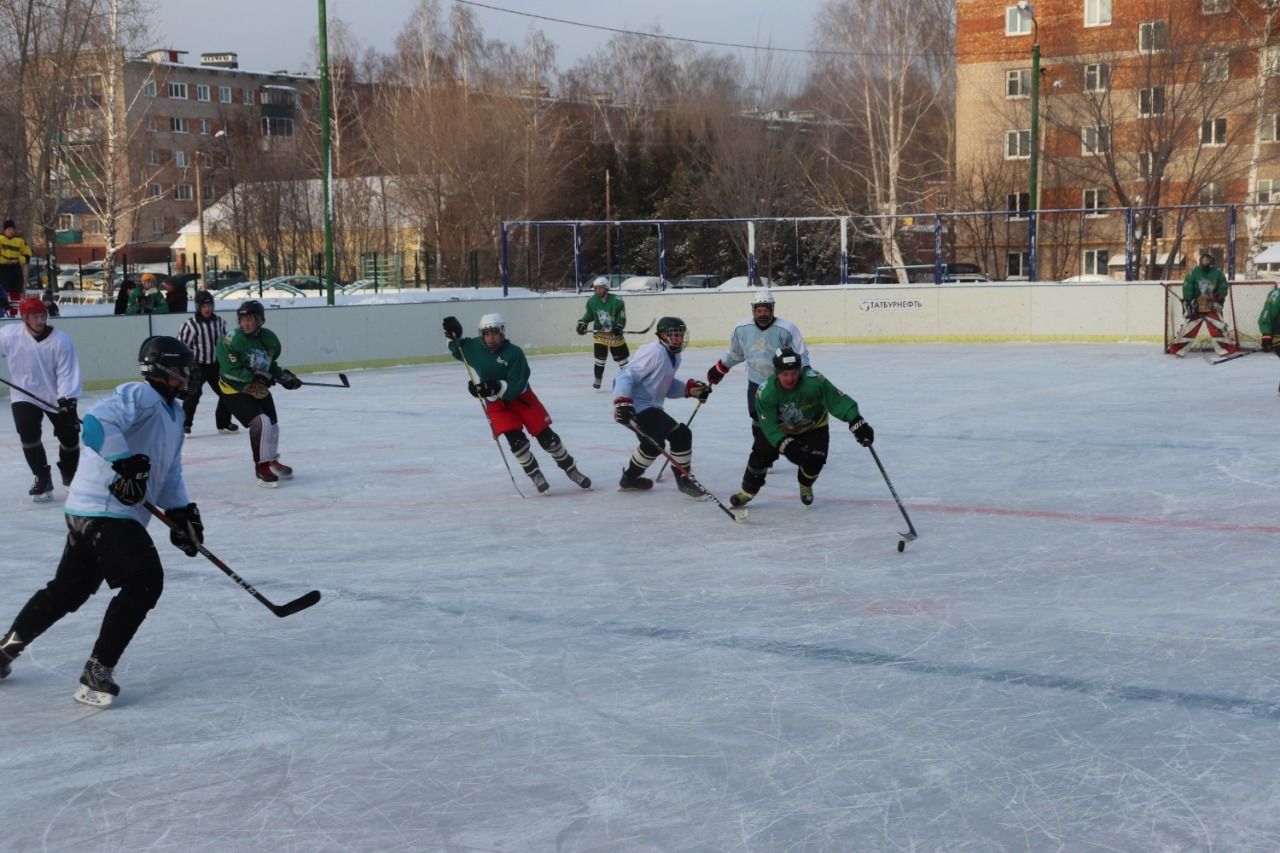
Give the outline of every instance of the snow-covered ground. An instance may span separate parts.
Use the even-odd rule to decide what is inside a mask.
[[[614,485],[634,442],[610,417],[610,394],[592,391],[587,354],[533,358],[533,383],[594,489],[579,491],[538,452],[554,489],[546,497],[516,496],[458,363],[349,373],[352,388],[279,392],[283,458],[298,474],[273,492],[254,487],[246,436],[216,436],[207,398],[185,452],[189,488],[203,510],[210,549],[276,602],[318,587],[325,597],[315,608],[278,620],[203,558],[185,559],[152,524],[167,570],[165,594],[116,669],[123,693],[114,708],[96,712],[70,699],[108,599],[106,589],[35,642],[0,687],[0,847],[7,850],[492,851],[1228,851],[1280,849],[1280,598],[1275,567],[1280,521],[1275,462],[1280,364],[1261,354],[1220,366],[1168,358],[1152,345],[817,346],[813,362],[856,398],[877,432],[876,446],[921,535],[902,555],[894,548],[903,522],[869,456],[838,424],[813,507],[798,503],[793,466],[780,462],[743,526],[676,493],[668,475],[653,493],[617,493]],[[0,487],[7,495],[0,577],[0,630],[53,571],[65,533],[58,503],[33,505],[16,434],[0,430]],[[750,443],[742,368],[734,370],[695,419],[695,473],[724,499],[737,487]],[[718,350],[689,352],[685,374],[702,376]],[[693,402],[674,401],[669,410],[687,418]]]

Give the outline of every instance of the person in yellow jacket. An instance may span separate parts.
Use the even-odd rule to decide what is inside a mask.
[[[18,303],[23,297],[27,273],[27,266],[31,257],[31,251],[25,239],[17,234],[15,222],[11,219],[6,219],[3,224],[3,234],[0,238],[0,287],[7,295],[7,316],[12,317],[17,316]]]

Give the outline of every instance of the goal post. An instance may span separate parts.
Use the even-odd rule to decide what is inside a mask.
[[[1228,295],[1224,305],[1222,318],[1227,328],[1226,339],[1243,350],[1255,351],[1261,348],[1257,319],[1268,295],[1279,283],[1271,280],[1230,281]],[[1187,323],[1182,296],[1183,283],[1179,282],[1167,282],[1164,286],[1165,296],[1164,348],[1166,353],[1170,353],[1170,346]],[[1213,349],[1208,335],[1202,332],[1196,341],[1183,350],[1202,351]]]

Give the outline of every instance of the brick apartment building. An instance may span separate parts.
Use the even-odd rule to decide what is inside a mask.
[[[1208,249],[1243,272],[1265,244],[1280,239],[1280,222],[1272,222],[1270,202],[1280,199],[1280,106],[1275,79],[1280,72],[1280,4],[1270,0],[1039,0],[1026,9],[1006,0],[957,0],[956,184],[952,203],[957,210],[1007,211],[995,216],[962,220],[956,229],[957,258],[973,257],[995,276],[1015,278],[1027,276],[1027,210],[1072,210],[1037,216],[1039,280],[1083,275],[1124,276],[1127,242],[1137,263],[1128,273],[1138,278],[1179,277],[1200,251]],[[1038,200],[1029,198],[1031,151],[1031,54],[1034,37],[1040,45]]]
[[[267,154],[290,156],[318,147],[318,79],[284,72],[263,73],[239,69],[236,53],[202,54],[200,65],[186,65],[181,50],[157,49],[118,65],[121,76],[115,105],[127,115],[128,175],[120,177],[121,191],[143,203],[118,220],[118,243],[131,262],[167,261],[180,228],[197,217],[197,194],[204,208],[214,203],[233,181],[251,179],[255,163]],[[80,93],[68,109],[59,193],[62,207],[57,224],[55,254],[60,264],[74,264],[103,259],[105,251],[100,182],[77,180],[95,174],[101,161],[104,73],[99,68],[81,78]],[[194,260],[180,253],[174,260],[178,268],[190,268]]]

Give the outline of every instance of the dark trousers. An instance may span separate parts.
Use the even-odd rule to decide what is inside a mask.
[[[219,385],[220,375],[219,363],[215,361],[209,364],[199,364],[202,382],[196,385],[193,392],[182,402],[185,415],[185,426],[189,428],[193,425],[194,417],[203,392],[203,386],[208,385],[216,395],[217,403],[215,410],[215,425],[217,429],[223,429],[231,424],[231,414]]]
[[[95,518],[67,515],[68,536],[54,578],[42,589],[33,595],[15,619],[12,627],[24,643],[29,644],[69,612],[74,612],[96,592],[104,580],[110,588],[119,590],[106,609],[92,656],[105,666],[114,667],[150,610],[156,605],[163,588],[163,569],[152,540],[142,525],[133,519]]]
[[[593,345],[594,367],[594,375],[597,382],[601,381],[603,377],[607,355],[611,354],[613,358],[620,366],[625,364],[629,358],[629,351],[627,343],[623,341],[617,345],[611,347],[597,341]]]
[[[14,309],[23,296],[24,292],[24,284],[22,274],[22,265],[17,263],[11,264],[0,264],[0,292],[5,293],[9,302],[13,305]],[[14,312],[9,314],[14,317]],[[0,306],[1,309],[8,306]]]
[[[38,475],[48,466],[48,459],[42,441],[41,418],[48,418],[52,425],[53,431],[59,442],[59,460],[58,464],[64,483],[69,483],[78,466],[80,425],[76,417],[68,414],[48,412],[36,405],[25,401],[11,403],[15,425],[22,445],[25,458],[33,474]]]
[[[788,448],[791,455],[805,461],[797,469],[797,480],[803,485],[812,485],[825,465],[829,443],[829,429],[825,425],[790,437],[792,441]],[[761,430],[753,424],[753,444],[742,480],[742,490],[754,495],[763,487],[768,471],[781,454],[766,438]],[[797,450],[790,450],[793,445]]]
[[[688,426],[677,421],[662,409],[654,407],[641,411],[636,415],[635,424],[640,443],[633,453],[626,474],[638,478],[662,452],[662,445],[669,446],[671,455],[676,463],[687,471],[691,466],[692,434]]]

